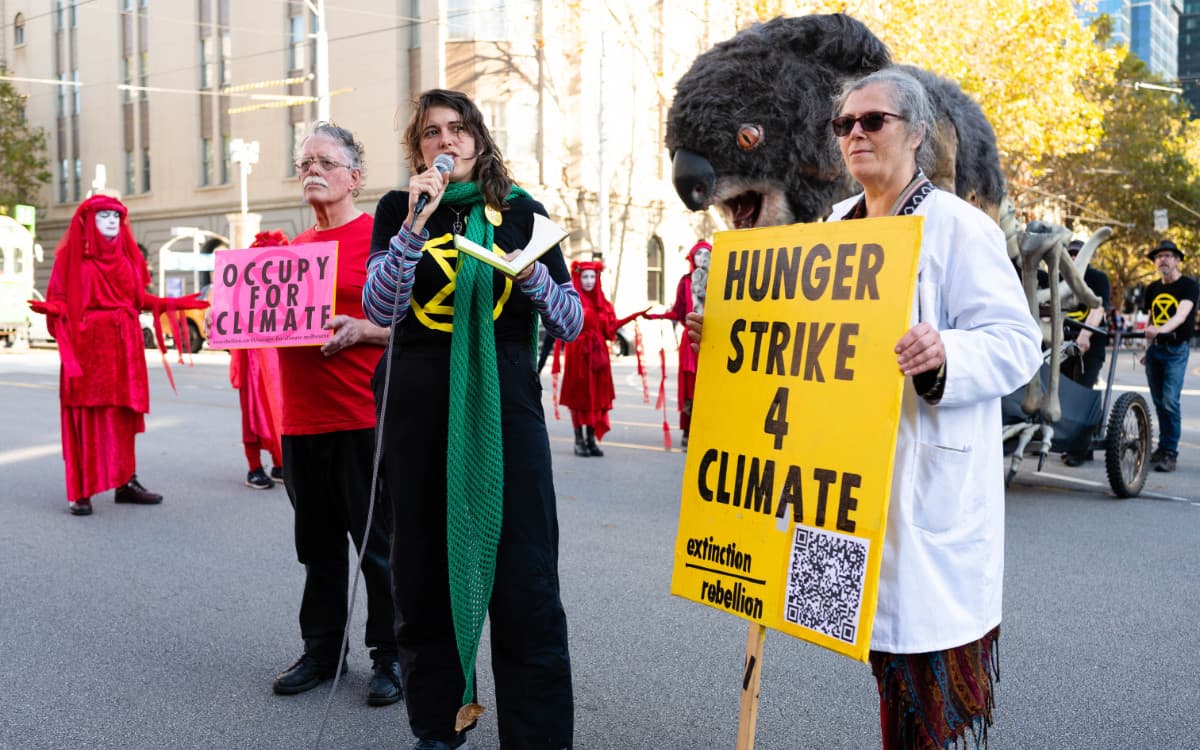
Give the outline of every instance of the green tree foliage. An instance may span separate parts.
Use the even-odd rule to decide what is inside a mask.
[[[1116,301],[1123,290],[1145,282],[1155,274],[1144,254],[1164,236],[1154,229],[1153,210],[1168,208],[1171,227],[1167,234],[1194,256],[1200,236],[1200,218],[1178,205],[1200,209],[1200,160],[1200,124],[1191,121],[1189,108],[1181,98],[1167,91],[1142,87],[1143,83],[1164,85],[1137,57],[1128,53],[1117,71],[1116,81],[1095,91],[1109,105],[1100,142],[1090,152],[1043,159],[1034,171],[1039,176],[1029,187],[1027,199],[1047,198],[1066,208],[1064,222],[1083,236],[1105,224],[1113,226],[1113,238],[1099,250],[1097,265],[1109,273]]]
[[[25,98],[8,81],[0,80],[0,206],[11,206],[18,203],[37,205],[43,186],[50,182],[51,177],[46,156],[46,135],[44,130],[30,126],[25,116]]]
[[[1093,34],[1075,15],[1072,3],[1055,0],[948,0],[892,0],[886,4],[871,0],[794,0],[796,11],[845,12],[866,24],[890,47],[894,61],[919,66],[955,81],[978,102],[994,128],[1008,182],[1022,184],[1032,164],[1047,155],[1058,155],[1091,149],[1101,136],[1105,102],[1088,94],[1094,85],[1110,85],[1121,52],[1094,43]]]

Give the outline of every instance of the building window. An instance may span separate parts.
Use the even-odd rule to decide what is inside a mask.
[[[507,160],[514,161],[537,162],[537,146],[540,126],[536,101],[526,101],[521,98],[509,99],[506,109],[507,130],[505,148],[501,151]],[[512,127],[511,123],[521,123],[519,127]]]
[[[221,167],[220,180],[221,184],[229,184],[231,171],[230,138],[227,134],[221,136]]]
[[[143,99],[147,98],[148,76],[148,52],[142,51],[139,55],[139,72],[138,72],[140,91],[140,95]]]
[[[285,155],[286,172],[286,176],[291,177],[298,176],[294,163],[299,146],[303,138],[307,132],[307,124],[303,122],[291,123],[288,126],[287,138],[285,140],[288,149]]]
[[[14,20],[14,46],[23,46],[25,42],[25,20],[22,13],[17,13]]]
[[[58,187],[58,203],[66,203],[69,198],[68,194],[69,174],[68,160],[62,159],[59,164]]]
[[[201,163],[200,186],[207,186],[211,184],[211,179],[213,162],[212,145],[212,139],[204,137],[201,141]]]
[[[220,82],[221,86],[226,87],[230,85],[232,81],[232,67],[231,62],[232,50],[231,35],[229,31],[223,31],[220,35],[220,59],[219,68]]]
[[[81,89],[78,69],[72,72],[72,114],[79,115],[81,111]]]
[[[126,195],[132,195],[135,191],[135,172],[136,168],[133,150],[126,150],[124,153],[123,167],[124,165],[124,191]]]
[[[509,157],[508,120],[505,102],[490,102],[481,105],[491,134],[498,149],[505,157]]]
[[[652,235],[647,244],[647,301],[656,304],[662,304],[664,296],[663,265],[664,257],[664,247],[661,238],[656,235]]]
[[[209,89],[214,85],[215,79],[215,51],[212,36],[200,38],[200,68],[201,74],[200,89]]]
[[[149,192],[151,188],[151,182],[150,159],[149,147],[143,147],[142,170],[142,192]]]
[[[57,102],[57,116],[61,118],[66,116],[67,110],[67,99],[69,91],[71,87],[66,76],[62,75],[59,80]]]
[[[123,90],[123,100],[127,102],[132,100],[133,94],[131,88],[133,84],[133,61],[132,57],[127,55],[123,58],[122,65],[122,82],[125,87]]]
[[[77,4],[76,0],[70,0],[69,5],[69,22],[71,28],[77,28]]]
[[[289,71],[301,70],[306,68],[306,47],[307,41],[304,29],[304,19],[302,15],[289,16],[289,55],[288,59]]]
[[[505,40],[510,38],[506,21],[513,11],[504,0],[498,0],[494,2],[480,3],[475,0],[449,0],[447,8],[447,39],[453,41],[488,40]]]
[[[61,31],[64,27],[64,12],[62,0],[55,0],[54,7],[54,15],[55,31]]]
[[[73,200],[77,201],[81,200],[82,190],[82,164],[81,159],[77,158],[74,161],[74,167],[72,179],[72,186]]]

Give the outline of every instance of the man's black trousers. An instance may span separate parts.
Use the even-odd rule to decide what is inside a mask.
[[[357,552],[362,546],[369,505],[373,459],[375,451],[374,428],[307,435],[283,435],[282,447],[287,493],[295,511],[295,542],[298,559],[307,568],[299,619],[306,652],[329,666],[336,665],[346,619],[350,572],[348,539],[352,537]],[[392,528],[390,504],[381,500],[376,505],[361,568],[367,593],[366,644],[374,657],[389,657],[395,650],[388,553]]]

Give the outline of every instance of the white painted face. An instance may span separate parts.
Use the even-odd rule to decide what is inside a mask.
[[[595,288],[596,280],[596,271],[589,269],[581,271],[580,276],[581,287],[586,292],[590,292]]]
[[[709,267],[711,251],[701,247],[694,253],[694,261],[697,268],[703,268],[707,269]]]
[[[95,215],[95,220],[98,231],[104,236],[110,239],[114,238],[119,234],[121,218],[119,212],[114,210],[100,210]]]

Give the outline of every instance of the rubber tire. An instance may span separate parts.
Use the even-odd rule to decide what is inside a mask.
[[[1105,457],[1107,477],[1114,493],[1121,498],[1135,497],[1142,491],[1150,469],[1149,462],[1152,427],[1150,412],[1145,400],[1138,393],[1124,393],[1118,399],[1110,412],[1105,439]]]
[[[200,352],[204,342],[198,327],[195,322],[189,319],[186,323],[188,330],[188,336],[189,352],[193,354]]]

